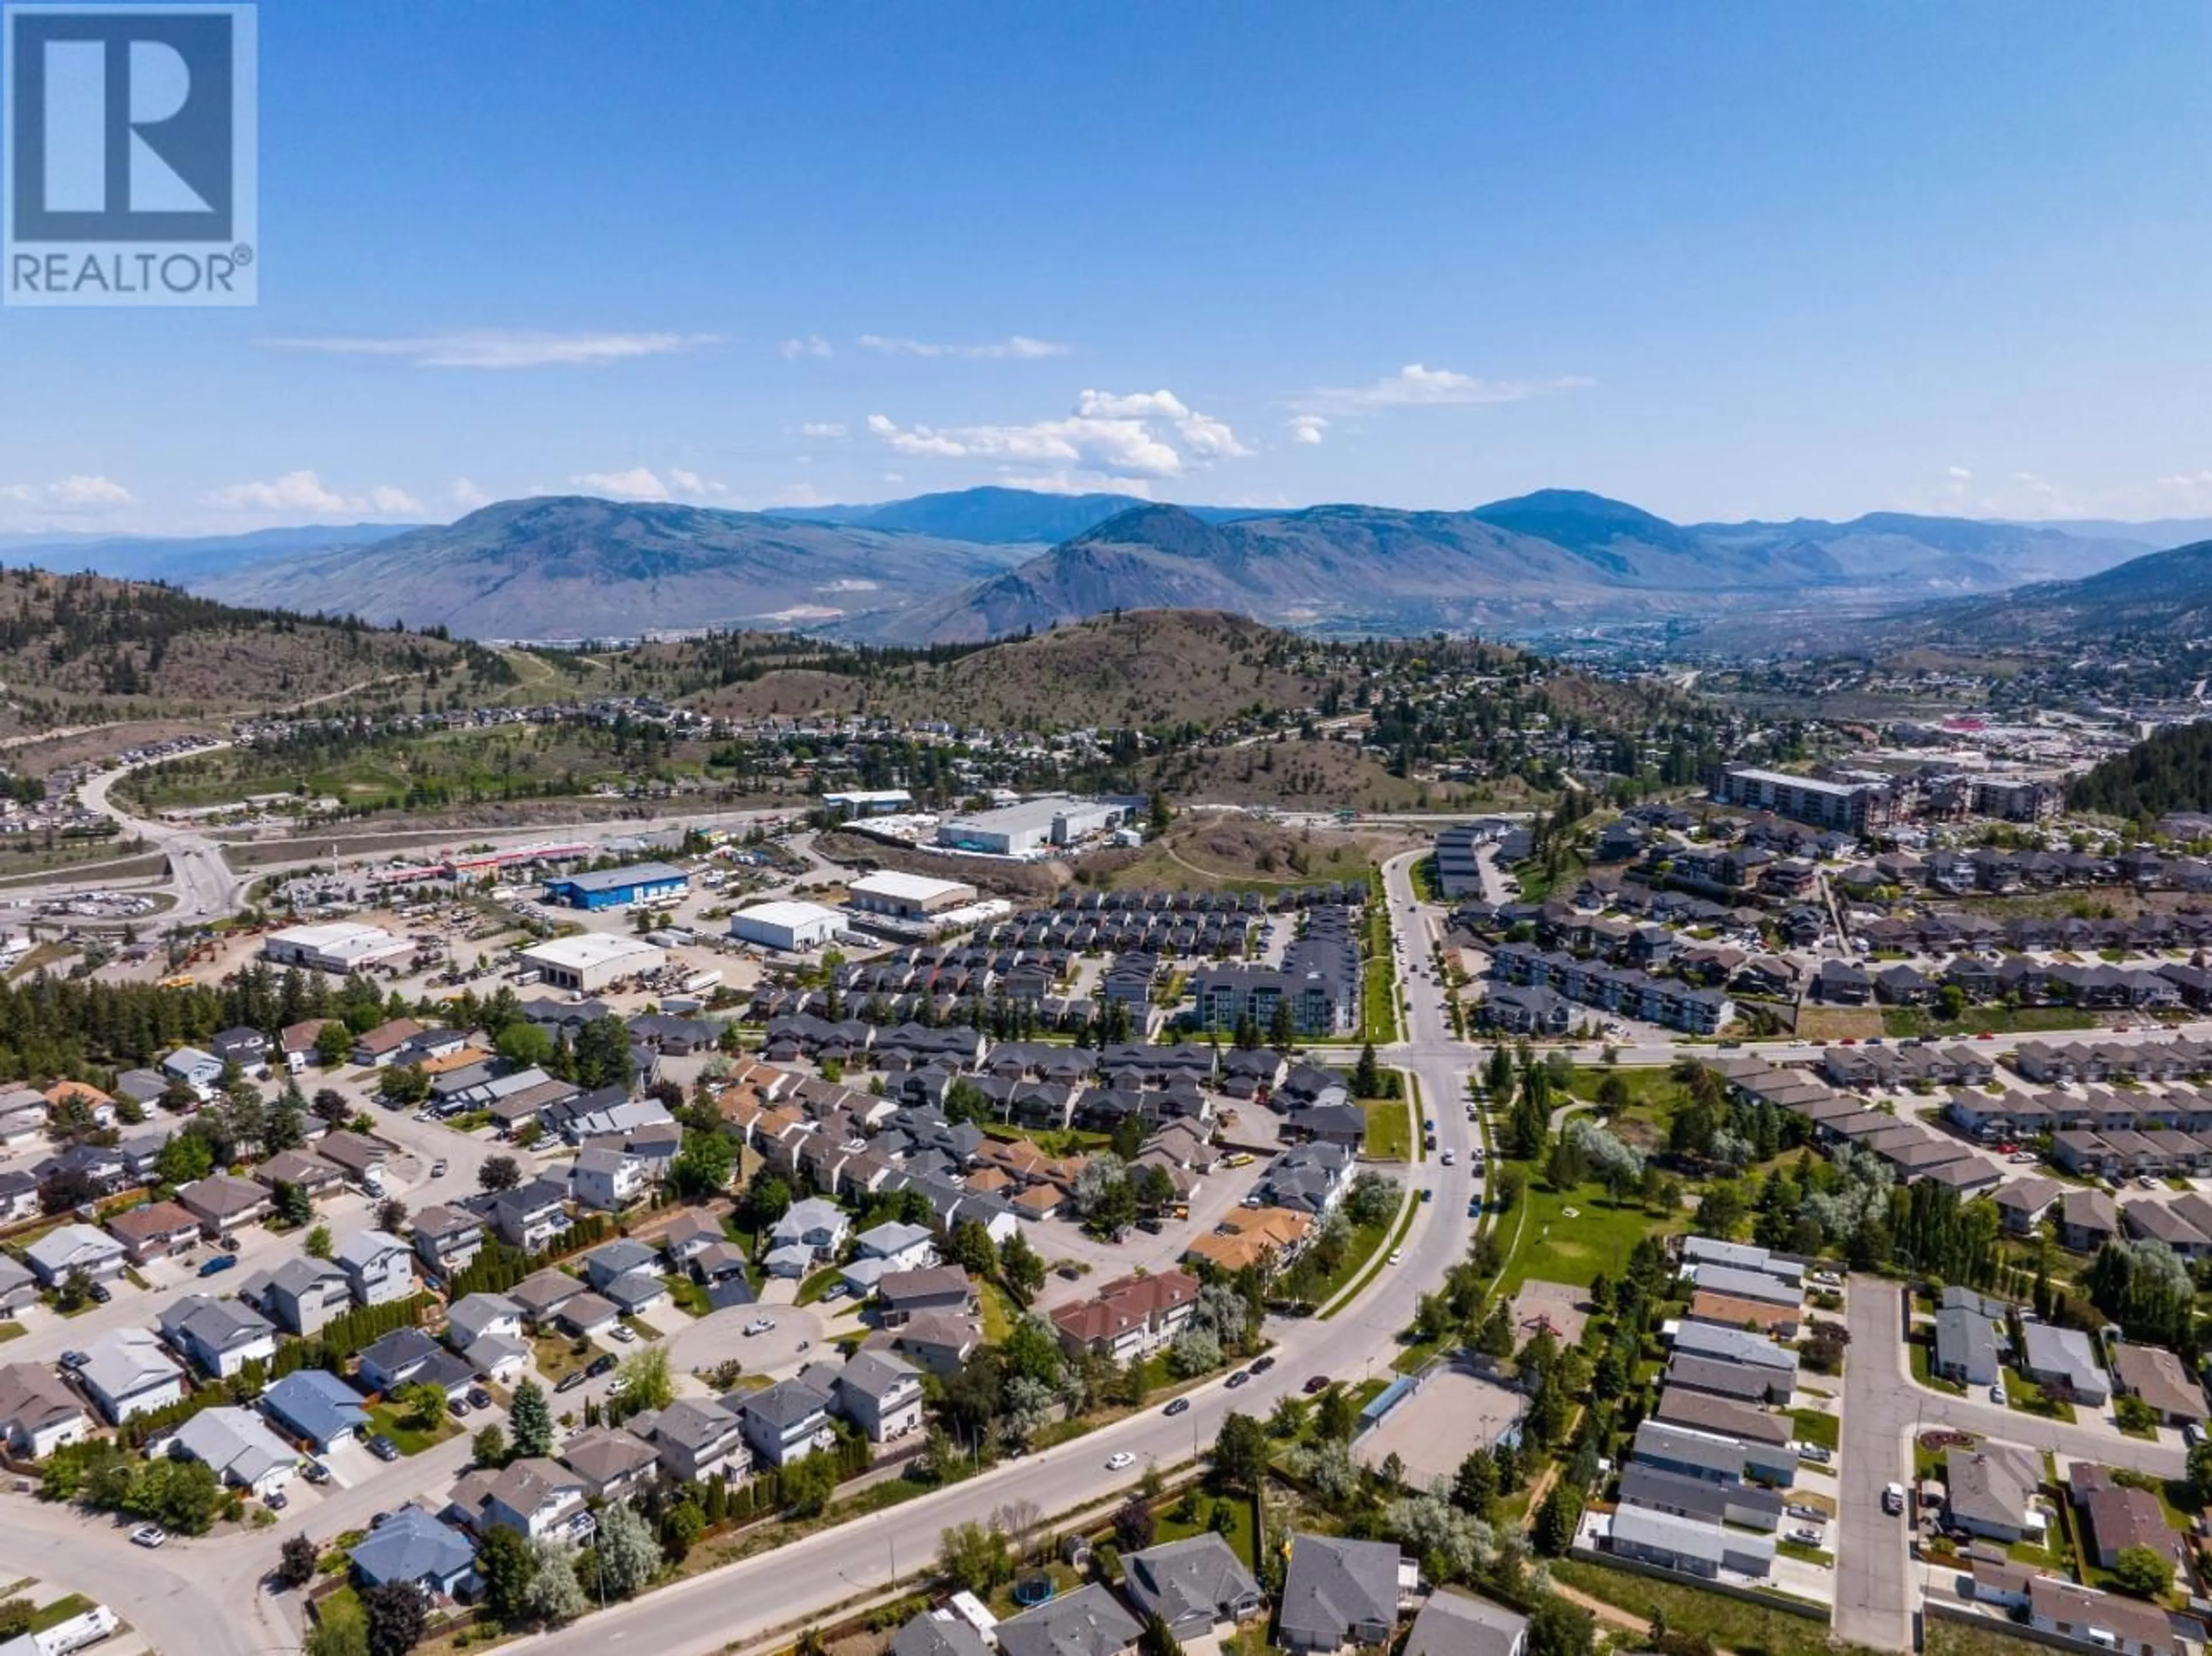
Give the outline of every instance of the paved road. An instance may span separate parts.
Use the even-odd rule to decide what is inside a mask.
[[[1261,1416],[1316,1372],[1352,1379],[1385,1369],[1420,1293],[1435,1288],[1468,1241],[1468,1202],[1478,1188],[1463,1154],[1475,1141],[1462,1105],[1464,1077],[1477,1054],[1454,1041],[1439,989],[1413,982],[1407,1041],[1382,1051],[1384,1061],[1419,1075],[1440,1143],[1462,1153],[1449,1169],[1433,1158],[1407,1169],[1408,1183],[1434,1188],[1434,1199],[1418,1207],[1400,1266],[1384,1269],[1338,1317],[1271,1325],[1278,1360],[1273,1371],[1234,1391],[1219,1380],[1194,1393],[1188,1415],[1171,1419],[1151,1409],[1073,1444],[996,1468],[981,1478],[908,1503],[859,1527],[840,1527],[526,1642],[537,1649],[601,1654],[606,1644],[626,1641],[664,1656],[702,1656],[886,1585],[933,1557],[942,1529],[1020,1500],[1050,1515],[1105,1499],[1131,1486],[1146,1464],[1182,1462],[1212,1439],[1231,1408]],[[418,1493],[441,1494],[467,1459],[466,1437],[452,1440],[354,1488],[299,1501],[278,1525],[206,1542],[176,1541],[153,1556],[130,1547],[122,1528],[15,1496],[0,1498],[0,1556],[50,1580],[105,1598],[173,1655],[255,1656],[297,1647],[291,1603],[259,1588],[285,1536],[305,1531],[322,1540]],[[471,1184],[477,1152],[444,1129],[380,1114],[379,1128],[422,1154],[441,1149],[454,1164],[440,1193]],[[1433,923],[1437,910],[1413,906],[1407,857],[1385,870],[1391,910],[1402,947],[1412,922]],[[1109,1471],[1105,1458],[1123,1451],[1137,1458],[1132,1469]],[[410,1205],[421,1205],[429,1193],[410,1189]]]
[[[1917,1387],[1898,1382],[1888,1352],[1894,1346],[1902,1358],[1898,1284],[1860,1275],[1849,1280],[1847,1319],[1850,1336],[1844,1378],[1839,1476],[1841,1486],[1834,1630],[1839,1639],[1880,1649],[1911,1649],[1912,1608],[1908,1586],[1907,1524],[1881,1511],[1881,1496],[1887,1482],[1910,1482],[1911,1468],[1905,1437],[1915,1421]]]
[[[2051,1452],[2065,1459],[2085,1459],[2173,1478],[2185,1472],[2185,1452],[2172,1446],[2015,1411],[1979,1397],[1934,1391],[1913,1381],[1904,1338],[1903,1288],[1896,1282],[1861,1275],[1850,1278],[1847,1318],[1850,1336],[1844,1379],[1841,1458],[1843,1505],[1835,1629],[1839,1637],[1881,1649],[1909,1649],[1914,1604],[1907,1565],[1907,1524],[1880,1511],[1883,1485],[1911,1478],[1909,1440],[1922,1429],[1948,1427]]]
[[[1469,1233],[1467,1204],[1479,1189],[1464,1153],[1476,1142],[1461,1102],[1475,1051],[1453,1039],[1441,993],[1431,982],[1412,981],[1407,1040],[1378,1055],[1419,1076],[1440,1144],[1459,1152],[1450,1169],[1433,1157],[1410,1168],[1409,1183],[1437,1192],[1418,1209],[1400,1267],[1386,1268],[1353,1304],[1329,1321],[1295,1320],[1271,1325],[1278,1361],[1272,1371],[1235,1391],[1218,1381],[1194,1392],[1188,1415],[1171,1420],[1152,1409],[1074,1443],[994,1469],[981,1478],[905,1504],[871,1519],[860,1535],[838,1528],[714,1573],[526,1643],[527,1648],[576,1656],[634,1641],[660,1656],[704,1656],[886,1585],[933,1557],[943,1529],[1024,1499],[1050,1514],[1103,1501],[1128,1487],[1147,1463],[1175,1464],[1211,1441],[1231,1409],[1261,1416],[1316,1372],[1352,1379],[1384,1371],[1420,1293],[1434,1289],[1465,1250]],[[1408,935],[1442,911],[1415,903],[1407,856],[1384,869],[1395,934],[1425,960],[1426,938],[1412,944]],[[1133,1468],[1110,1472],[1104,1460],[1120,1451],[1136,1456]]]
[[[81,801],[88,810],[112,814],[128,834],[135,835],[168,855],[170,873],[167,884],[178,898],[173,910],[161,917],[164,924],[196,925],[220,918],[236,911],[248,881],[230,869],[221,847],[196,827],[179,825],[132,815],[110,800],[110,790],[132,771],[167,762],[168,757],[189,757],[180,754],[117,766],[87,779],[78,790]],[[227,741],[193,749],[191,756],[212,755],[233,746]]]

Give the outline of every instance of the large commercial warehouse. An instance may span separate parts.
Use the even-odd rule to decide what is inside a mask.
[[[731,918],[729,934],[740,941],[794,953],[819,947],[831,941],[846,925],[846,916],[837,910],[805,900],[767,901],[735,912]]]
[[[977,889],[969,883],[885,870],[852,881],[848,888],[850,904],[855,910],[914,920],[926,920],[932,916],[977,901]]]
[[[596,993],[617,981],[659,971],[667,960],[664,950],[640,938],[605,934],[586,933],[545,941],[521,950],[519,957],[526,966],[537,969],[544,983],[555,988],[585,993]]]
[[[342,975],[411,953],[413,944],[375,926],[346,922],[295,926],[275,932],[264,940],[262,958],[276,965],[303,967]]]
[[[937,830],[937,843],[951,848],[1005,855],[1029,855],[1051,846],[1067,846],[1117,825],[1126,813],[1121,806],[1066,797],[1045,797],[970,815],[947,819]]]
[[[664,862],[648,861],[610,869],[586,872],[548,880],[544,891],[547,900],[590,910],[625,907],[680,898],[688,891],[689,877],[678,869]]]

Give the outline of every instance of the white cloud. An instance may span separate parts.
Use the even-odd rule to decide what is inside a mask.
[[[781,356],[788,360],[807,357],[826,358],[834,355],[832,348],[827,340],[817,334],[801,338],[795,337],[785,339],[779,348]]]
[[[802,424],[799,429],[802,435],[815,439],[842,439],[849,434],[846,423],[831,422],[809,422]]]
[[[1322,442],[1328,421],[1319,414],[1304,414],[1292,417],[1288,423],[1293,442],[1303,445],[1317,445]]]
[[[1482,405],[1515,402],[1588,387],[1595,382],[1583,376],[1559,376],[1537,380],[1488,380],[1413,362],[1364,387],[1318,388],[1302,399],[1313,409],[1329,412],[1356,412],[1388,408]]]
[[[557,332],[477,329],[408,337],[319,336],[266,338],[256,342],[266,347],[331,354],[400,358],[421,367],[486,369],[511,369],[554,366],[600,366],[637,358],[685,353],[720,343],[720,336],[701,333],[653,332]]]
[[[1079,393],[1076,412],[1085,417],[1125,418],[1164,417],[1179,419],[1190,417],[1191,411],[1170,391],[1117,394],[1086,389]]]
[[[491,503],[494,497],[480,488],[466,477],[454,478],[447,491],[453,501],[465,510],[474,510]]]
[[[44,484],[21,484],[0,486],[0,500],[67,513],[96,512],[135,503],[135,497],[126,487],[102,475],[73,474]]]
[[[667,503],[672,497],[665,484],[650,469],[641,466],[617,472],[589,472],[572,477],[570,484],[589,494],[615,499]]]
[[[1954,465],[1947,467],[1947,475],[1951,478],[1962,482],[1971,479],[1972,473],[1970,469],[1960,466]]]
[[[1188,467],[1250,453],[1226,423],[1192,409],[1169,391],[1121,394],[1087,389],[1079,394],[1073,416],[1023,424],[993,424],[939,428],[921,424],[902,427],[880,413],[868,417],[867,431],[902,454],[942,459],[988,459],[1052,476],[1085,474],[1106,482],[1181,476]]]
[[[1067,355],[1071,347],[1062,344],[1015,334],[998,342],[970,344],[933,343],[902,338],[868,334],[859,337],[855,343],[863,348],[883,354],[930,358],[947,357],[975,360],[1030,360]]]
[[[779,489],[771,496],[771,505],[788,507],[811,507],[830,503],[830,499],[811,484],[802,482]]]
[[[1036,492],[1078,495],[1107,492],[1152,498],[1156,488],[1152,479],[1078,471],[1059,471],[1041,473],[1020,472],[1008,466],[999,468],[1010,484]]]
[[[653,503],[672,503],[678,502],[726,502],[732,493],[726,484],[682,467],[669,467],[665,475],[641,465],[622,471],[586,472],[571,477],[570,486],[590,495],[617,500]]]
[[[238,483],[218,488],[204,496],[205,503],[219,509],[269,514],[305,514],[316,516],[352,515],[385,516],[417,514],[422,508],[411,495],[392,485],[376,485],[362,495],[346,496],[325,486],[315,472],[302,470],[288,473],[273,480]]]

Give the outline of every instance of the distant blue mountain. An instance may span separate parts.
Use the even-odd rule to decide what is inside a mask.
[[[0,537],[0,560],[21,565],[32,564],[60,573],[94,571],[121,578],[167,581],[182,585],[211,578],[269,559],[378,544],[421,527],[410,524],[359,523],[275,527],[232,535],[184,538],[29,533]]]

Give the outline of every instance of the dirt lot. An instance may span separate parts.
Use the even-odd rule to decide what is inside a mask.
[[[1177,819],[1163,836],[1141,847],[1097,852],[1079,860],[1079,880],[1105,889],[1289,888],[1326,880],[1364,880],[1370,864],[1425,842],[1425,836],[1407,829],[1361,827],[1351,830],[1287,825],[1230,812],[1190,812]]]

